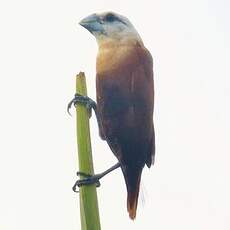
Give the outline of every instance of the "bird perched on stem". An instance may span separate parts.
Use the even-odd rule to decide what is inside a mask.
[[[124,176],[128,194],[127,199],[127,209],[131,219],[135,219],[142,171],[145,165],[149,167],[154,163],[155,149],[155,139],[153,121],[154,91],[153,72],[153,66],[151,54],[145,47],[139,34],[129,20],[124,16],[111,12],[97,14],[93,14],[83,19],[80,24],[93,34],[97,42],[99,47],[96,64],[96,81],[97,105],[89,99],[96,113],[101,138],[106,141],[114,154],[120,162],[104,173],[78,181],[76,185],[79,185],[96,182],[92,179],[99,179],[103,176],[117,167],[121,167]],[[82,98],[76,95],[72,103],[80,102]]]

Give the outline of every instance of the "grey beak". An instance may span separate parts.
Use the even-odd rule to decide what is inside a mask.
[[[103,28],[100,22],[100,18],[95,14],[91,14],[93,15],[90,15],[80,21],[79,24],[85,28],[92,33],[95,32],[102,32],[103,30]]]
[[[84,27],[86,25],[91,24],[89,23],[94,23],[98,20],[98,16],[95,14],[94,14],[87,16],[87,17],[82,19],[79,23],[80,25]]]

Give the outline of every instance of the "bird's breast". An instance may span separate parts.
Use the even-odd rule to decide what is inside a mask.
[[[123,46],[115,45],[106,45],[108,46],[99,48],[99,51],[97,57],[97,61],[96,65],[97,69],[97,73],[102,73],[122,70],[123,68],[127,68],[136,62],[137,62],[137,56],[135,50],[135,46],[131,45],[121,45]],[[105,76],[104,73],[103,76]]]

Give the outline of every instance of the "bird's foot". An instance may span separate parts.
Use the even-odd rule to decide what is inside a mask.
[[[100,185],[100,184],[99,180],[103,177],[109,173],[113,171],[121,166],[121,165],[119,162],[117,163],[105,171],[101,173],[93,175],[91,175],[81,172],[77,172],[77,175],[85,177],[84,179],[77,180],[72,188],[74,192],[79,192],[76,190],[77,186],[79,187],[83,185],[87,185],[96,184],[96,187],[99,187]]]
[[[89,114],[89,117],[91,117],[92,113],[92,109],[96,110],[96,102],[92,100],[92,99],[87,96],[79,95],[81,94],[76,93],[74,97],[68,104],[67,109],[67,111],[71,116],[70,111],[70,110],[73,104],[76,107],[78,103],[81,104],[85,105],[87,110]]]
[[[91,175],[81,172],[77,172],[77,176],[82,176],[86,178],[78,180],[77,180],[72,188],[72,189],[74,192],[78,192],[76,188],[81,186],[83,185],[87,185],[96,184],[96,187],[99,187],[100,186],[100,182],[99,179],[101,179],[102,175],[103,174],[99,174]]]

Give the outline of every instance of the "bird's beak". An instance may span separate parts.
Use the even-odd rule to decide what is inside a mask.
[[[101,25],[100,19],[96,14],[92,14],[85,18],[80,21],[79,24],[85,28],[92,33],[97,32],[102,32],[103,28],[102,23]]]

